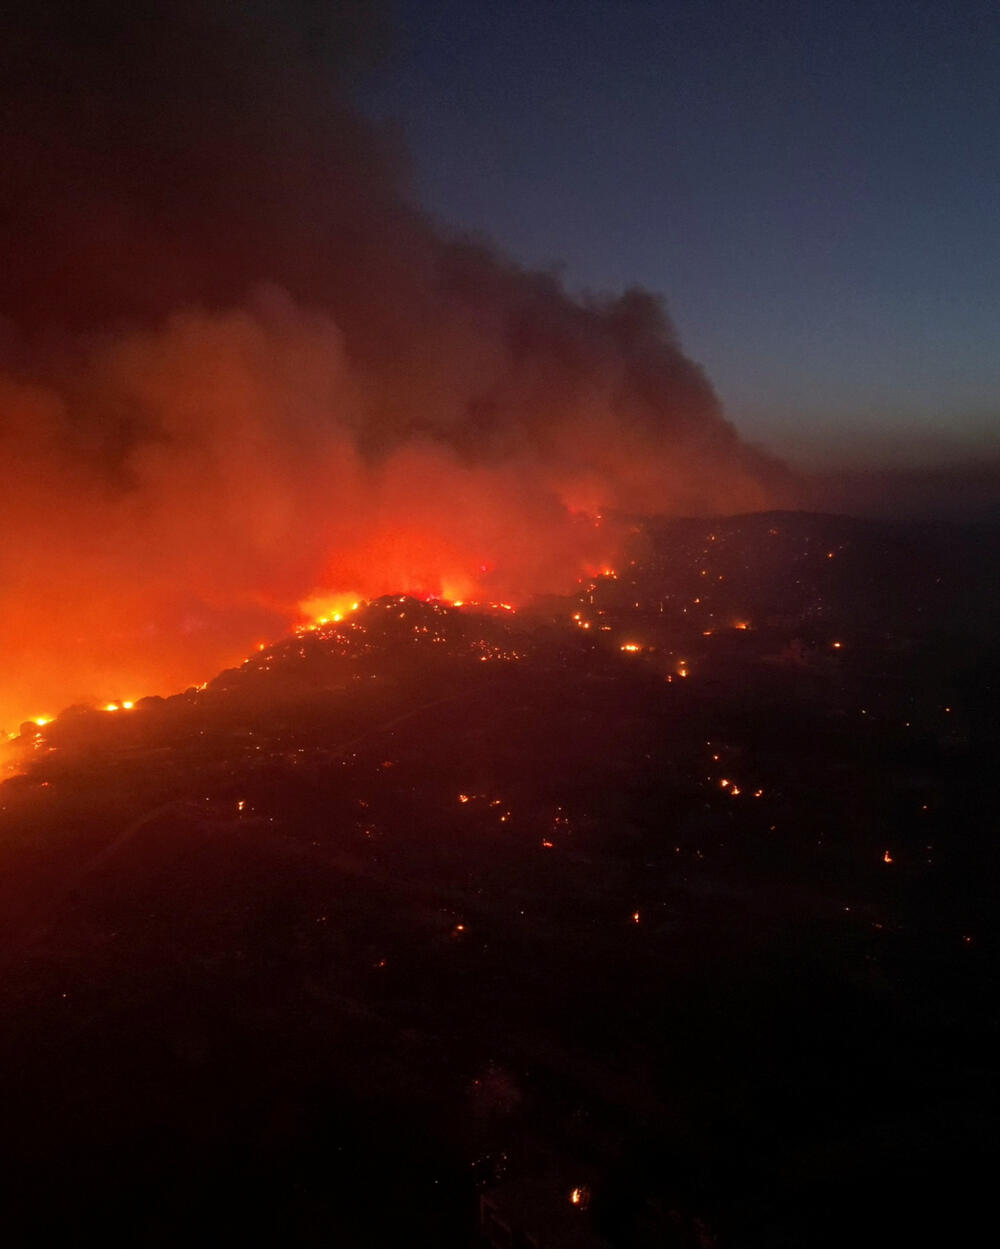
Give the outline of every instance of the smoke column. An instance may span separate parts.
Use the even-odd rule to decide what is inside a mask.
[[[552,275],[523,270],[487,245],[451,236],[411,203],[399,146],[350,108],[349,89],[384,39],[379,11],[368,4],[79,2],[23,5],[0,28],[0,92],[4,161],[0,198],[0,458],[5,502],[0,544],[0,608],[5,648],[0,727],[80,701],[168,691],[204,679],[300,618],[303,602],[322,594],[408,592],[521,600],[537,590],[562,591],[612,552],[613,528],[592,523],[600,508],[673,513],[744,511],[772,504],[786,485],[782,469],[739,442],[699,368],[684,356],[658,299],[638,290],[613,299],[570,299]]]

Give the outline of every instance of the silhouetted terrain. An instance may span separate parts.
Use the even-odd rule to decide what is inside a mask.
[[[836,517],[775,513],[712,521],[636,522],[629,559],[568,598],[519,612],[388,598],[266,648],[202,688],[115,712],[73,709],[7,748],[20,771],[0,789],[0,892],[5,1223],[10,1243],[209,1244],[469,1246],[478,1242],[480,1196],[496,1245],[511,1231],[545,1245],[767,1247],[956,1242],[987,1194],[997,1104],[995,711],[1000,673],[996,531],[882,526]]]

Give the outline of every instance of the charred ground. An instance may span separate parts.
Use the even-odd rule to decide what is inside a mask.
[[[21,737],[19,774],[0,789],[2,1058],[8,1222],[24,1243],[95,1230],[106,1243],[159,1245],[252,1235],[285,1245],[474,1244],[481,1196],[494,1244],[510,1229],[547,1245],[818,1245],[899,1240],[931,1225],[954,1237],[981,1195],[996,1108],[996,642],[995,530],[897,528],[786,512],[715,521],[638,523],[623,567],[529,613],[387,598],[265,649],[202,688],[115,714],[79,710]]]

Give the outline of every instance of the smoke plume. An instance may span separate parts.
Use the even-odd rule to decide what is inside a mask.
[[[637,290],[612,299],[571,299],[552,275],[522,269],[485,244],[451,236],[413,206],[399,145],[352,110],[349,88],[384,38],[379,12],[367,4],[82,0],[66,5],[43,0],[6,17],[0,35],[0,102],[5,170],[0,190],[0,450],[5,500],[0,556],[0,609],[7,657],[0,689],[0,726],[80,700],[138,696],[201,681],[301,617],[304,603],[327,595],[408,592],[521,600],[538,590],[561,591],[613,553],[614,525],[593,523],[600,509],[681,513],[749,510],[774,503],[785,483],[780,468],[739,442],[699,368],[684,356],[658,299]]]

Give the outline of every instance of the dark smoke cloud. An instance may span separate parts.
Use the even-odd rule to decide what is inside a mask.
[[[589,563],[609,557],[609,533],[582,517],[601,508],[665,512],[742,511],[789,499],[782,468],[742,444],[721,414],[709,382],[681,350],[659,301],[638,290],[613,299],[571,300],[551,275],[522,270],[484,243],[448,236],[411,203],[400,146],[352,110],[349,89],[386,37],[381,12],[369,5],[182,0],[169,3],[22,4],[0,30],[0,96],[5,170],[0,190],[0,439],[7,508],[0,557],[0,600],[8,661],[0,712],[52,710],[76,698],[139,694],[202,678],[294,619],[304,598],[323,591],[448,590],[514,597],[567,588]]]

